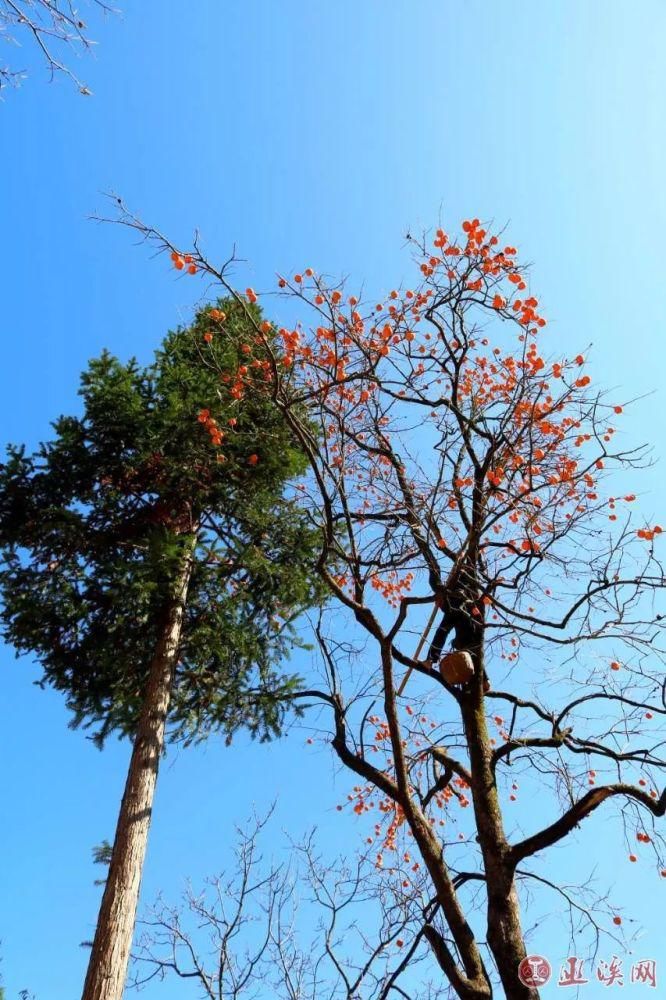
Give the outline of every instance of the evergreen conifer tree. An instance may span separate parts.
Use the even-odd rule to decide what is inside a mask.
[[[125,980],[159,762],[169,736],[194,741],[215,730],[230,736],[241,727],[265,740],[277,734],[297,677],[284,674],[280,664],[298,638],[292,625],[299,613],[319,599],[313,568],[318,538],[297,506],[290,483],[305,468],[302,454],[295,448],[268,391],[243,397],[233,379],[240,362],[265,370],[271,355],[257,341],[248,315],[260,321],[258,307],[225,300],[199,312],[192,327],[169,334],[151,366],[120,362],[108,353],[91,362],[81,381],[82,415],[60,417],[54,424],[54,438],[32,454],[13,446],[0,470],[0,581],[4,636],[18,651],[36,655],[43,671],[40,683],[63,691],[75,724],[87,725],[100,745],[111,732],[131,737],[134,744],[84,990],[84,1000],[120,1000]]]

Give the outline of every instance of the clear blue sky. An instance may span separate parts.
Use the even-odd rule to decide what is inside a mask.
[[[102,347],[147,359],[167,328],[188,317],[202,286],[181,279],[119,229],[93,224],[86,216],[105,207],[103,191],[117,190],[137,212],[185,243],[196,225],[211,256],[223,259],[234,241],[256,288],[270,285],[274,271],[306,266],[353,275],[379,294],[398,283],[407,265],[402,234],[441,221],[451,227],[470,214],[508,226],[511,241],[534,266],[533,283],[564,352],[593,344],[593,376],[626,398],[656,392],[627,412],[624,428],[633,441],[653,441],[658,462],[636,485],[645,517],[664,516],[666,444],[656,430],[663,423],[666,304],[663,273],[666,224],[666,8],[660,0],[550,0],[491,3],[480,0],[340,0],[331,4],[268,0],[184,3],[163,0],[119,0],[125,16],[94,23],[96,55],[76,65],[95,96],[82,98],[63,80],[49,86],[45,70],[27,48],[22,55],[30,77],[0,105],[2,271],[0,439],[34,443],[48,435],[49,420],[74,406],[79,371]],[[4,979],[11,999],[26,985],[42,1000],[76,1000],[87,954],[76,946],[91,933],[98,900],[90,848],[113,832],[128,747],[112,743],[100,755],[80,732],[70,732],[60,697],[31,686],[37,670],[0,650],[1,853],[0,916]],[[332,810],[347,781],[336,774],[325,750],[302,759],[302,735],[294,734],[275,748],[219,745],[170,753],[163,767],[144,883],[144,900],[160,887],[171,897],[188,875],[195,879],[220,867],[233,822],[279,795],[281,816],[296,834],[313,821],[342,835]],[[637,956],[659,958],[666,983],[662,922],[666,891],[646,865],[627,865],[624,846],[600,816],[580,836],[588,857],[593,853],[618,905],[647,928]],[[565,937],[539,938],[533,944],[556,960],[566,955]],[[557,848],[559,873],[570,874],[567,848]],[[173,986],[155,994],[167,1000],[182,996]],[[602,996],[603,988],[592,985],[581,996]]]

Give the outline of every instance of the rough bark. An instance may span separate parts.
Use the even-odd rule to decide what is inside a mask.
[[[526,953],[521,923],[519,902],[515,885],[515,867],[504,829],[493,764],[492,751],[486,723],[483,686],[485,675],[482,639],[473,652],[475,663],[475,676],[461,702],[461,706],[469,751],[472,776],[471,790],[480,846],[483,857],[487,889],[487,943],[493,955],[507,1000],[539,1000],[539,990],[523,985],[518,976],[518,968]]]
[[[194,538],[186,548],[170,599],[164,613],[162,629],[151,664],[135,738],[117,824],[110,865],[100,909],[82,996],[82,1000],[121,1000],[124,989],[135,923],[138,900],[160,758],[164,747],[165,729],[189,583],[192,571]]]

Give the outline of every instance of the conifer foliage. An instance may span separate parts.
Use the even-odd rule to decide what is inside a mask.
[[[84,997],[112,999],[122,995],[159,758],[169,735],[191,742],[216,729],[230,737],[240,727],[265,740],[279,732],[284,710],[299,681],[279,666],[297,641],[293,620],[319,597],[312,569],[318,536],[296,504],[292,481],[304,468],[304,458],[294,446],[267,394],[240,399],[225,371],[235,372],[251,346],[253,365],[263,364],[253,327],[262,319],[255,305],[251,314],[229,299],[199,312],[192,327],[169,334],[150,366],[122,362],[106,352],[91,362],[81,381],[82,414],[57,419],[52,440],[32,454],[13,446],[0,470],[0,518],[2,617],[5,638],[20,652],[35,654],[43,670],[41,684],[63,691],[75,725],[90,726],[99,745],[112,732],[133,738],[133,752]]]

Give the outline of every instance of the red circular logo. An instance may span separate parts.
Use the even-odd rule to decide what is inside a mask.
[[[526,986],[531,987],[539,987],[544,985],[550,980],[552,973],[551,965],[546,958],[536,955],[530,955],[521,961],[518,970],[518,976],[521,983]]]

